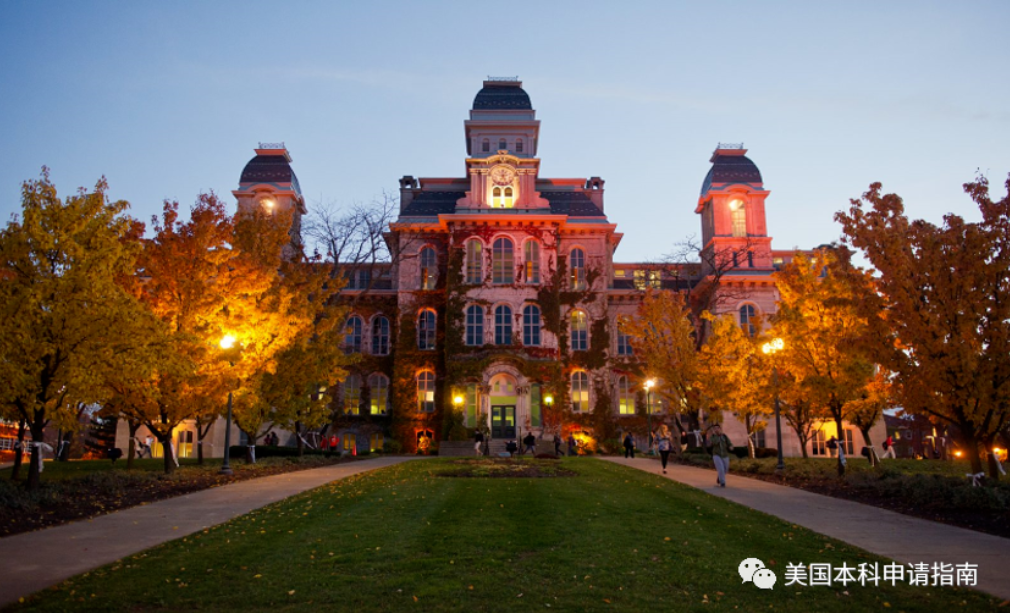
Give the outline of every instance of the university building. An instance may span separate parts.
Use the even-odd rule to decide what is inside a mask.
[[[718,145],[696,202],[686,202],[699,216],[704,264],[678,267],[620,261],[617,251],[624,237],[607,218],[603,178],[551,178],[540,175],[539,122],[529,96],[517,79],[485,80],[464,123],[466,149],[464,177],[401,177],[399,215],[385,235],[392,262],[375,267],[344,267],[348,282],[340,297],[351,305],[344,348],[363,357],[333,396],[336,431],[345,449],[378,449],[395,439],[406,453],[467,437],[466,428],[485,427],[494,439],[520,438],[529,432],[549,438],[556,432],[587,432],[598,440],[614,439],[631,430],[644,446],[647,423],[669,422],[669,408],[658,394],[644,391],[645,373],[618,321],[634,316],[647,287],[683,290],[717,282],[724,297],[716,310],[734,313],[742,327],[752,327],[756,316],[773,314],[777,296],[772,274],[793,252],[773,250],[765,216],[766,190],[759,170],[740,145]],[[239,207],[277,207],[294,212],[293,241],[299,241],[305,201],[284,145],[262,145],[242,173],[235,195]],[[744,425],[727,413],[724,428],[736,445],[746,445]],[[783,426],[784,451],[788,455],[801,455],[796,435]],[[757,446],[775,446],[774,419],[758,437]],[[856,453],[863,442],[857,429],[847,428],[842,437]],[[825,454],[821,432],[808,450]],[[732,259],[717,276],[711,266],[723,257]],[[834,425],[824,425],[828,437],[835,434]],[[876,441],[884,439],[882,423]]]

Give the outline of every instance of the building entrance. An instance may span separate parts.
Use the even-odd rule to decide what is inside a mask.
[[[515,405],[509,406],[493,405],[491,408],[491,424],[492,438],[498,439],[509,438],[515,438],[516,434]]]

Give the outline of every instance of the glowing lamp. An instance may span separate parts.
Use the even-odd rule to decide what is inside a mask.
[[[735,211],[739,209],[743,206],[743,201],[739,199],[734,199],[729,202],[729,206],[730,210]]]
[[[276,204],[274,200],[270,198],[266,198],[261,201],[264,208],[268,210],[268,211],[272,211]]]
[[[229,334],[225,334],[218,343],[221,348],[226,350],[234,347],[236,341],[235,337]]]
[[[461,395],[455,395],[453,399],[453,404],[457,406],[458,406],[462,405],[464,401],[464,397]]]
[[[647,390],[651,390],[656,384],[656,383],[655,379],[649,379],[645,381],[644,386]]]
[[[955,451],[954,453],[955,457],[959,458],[962,457],[962,452],[960,451]]]
[[[783,349],[784,347],[784,341],[780,338],[775,338],[762,345],[762,352],[766,354],[773,354]]]
[[[544,397],[544,401],[548,406],[552,405],[554,400],[552,395],[549,394]]]

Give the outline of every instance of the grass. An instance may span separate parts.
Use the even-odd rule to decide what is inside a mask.
[[[846,472],[854,474],[865,473],[878,473],[882,471],[912,475],[918,474],[947,476],[964,479],[966,474],[971,472],[968,461],[953,461],[898,459],[881,459],[879,468],[872,467],[867,459],[860,456],[847,458]],[[837,478],[837,458],[785,458],[786,474],[810,478]],[[731,469],[735,472],[765,474],[774,474],[777,459],[773,457],[756,459],[745,458],[741,459],[731,458]],[[711,455],[703,454],[689,454],[685,456],[692,463],[708,466],[712,465]]]
[[[126,459],[121,459],[114,464],[109,460],[73,460],[66,462],[46,461],[42,475],[42,481],[60,481],[79,477],[99,472],[118,471],[126,471]],[[146,459],[134,459],[134,465],[131,470],[137,472],[164,472],[164,460],[160,458]],[[206,458],[202,469],[216,470],[220,468],[222,458]],[[181,458],[179,468],[190,467],[200,468],[195,458]],[[20,478],[26,480],[29,467],[27,459],[21,467]],[[8,467],[0,471],[0,479],[10,479],[12,468]],[[239,468],[245,462],[232,460],[233,468]]]
[[[696,611],[850,611],[888,608],[892,611],[982,610],[997,606],[993,598],[965,589],[898,586],[831,588],[784,587],[783,572],[787,562],[861,563],[883,560],[842,543],[651,474],[589,458],[569,458],[560,464],[578,476],[531,479],[441,477],[458,466],[447,459],[410,462],[339,481],[81,576],[11,608],[16,611],[136,610],[281,611],[511,611],[515,610],[630,611],[653,609]],[[741,582],[736,567],[745,558],[758,557],[779,574],[779,584],[769,592]]]

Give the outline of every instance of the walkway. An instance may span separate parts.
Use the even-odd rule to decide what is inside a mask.
[[[414,458],[408,457],[379,457],[331,466],[253,479],[173,498],[39,531],[20,534],[0,539],[0,607],[71,577],[163,543],[186,536],[310,489],[360,473],[393,465]]]
[[[714,470],[671,464],[666,476],[674,480],[842,541],[902,563],[943,562],[952,564],[969,562],[978,565],[978,589],[1001,598],[1010,600],[1010,539],[1003,538],[913,517],[867,505],[813,493],[756,479],[728,475],[726,488],[716,487]],[[662,476],[661,463],[648,458],[631,460],[607,456],[606,460]]]

